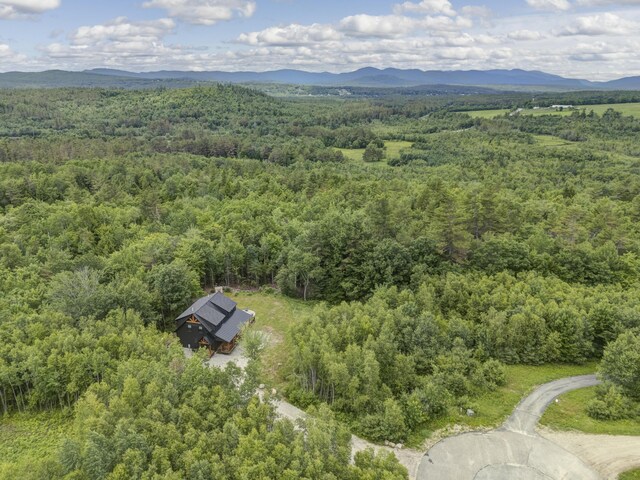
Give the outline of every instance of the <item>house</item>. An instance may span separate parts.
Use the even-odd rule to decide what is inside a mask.
[[[217,353],[231,353],[235,347],[243,326],[254,321],[255,315],[252,311],[239,309],[235,301],[218,292],[199,299],[183,312],[176,320],[176,332],[184,347],[190,349],[207,348],[210,355]]]

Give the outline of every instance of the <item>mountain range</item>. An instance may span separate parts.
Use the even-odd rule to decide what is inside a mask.
[[[504,89],[511,86],[518,89],[541,90],[547,89],[562,90],[640,90],[640,76],[623,78],[606,82],[597,82],[581,79],[568,78],[539,71],[514,70],[463,70],[451,71],[386,68],[382,69],[367,67],[351,72],[344,73],[314,72],[286,69],[263,72],[240,71],[236,72],[210,71],[174,71],[134,72],[102,68],[77,72],[54,70],[42,72],[14,72],[0,73],[0,88],[35,87],[59,87],[63,86],[145,88],[156,86],[179,87],[202,83],[217,82],[247,84],[279,84],[317,86],[410,87],[429,85],[483,86]]]

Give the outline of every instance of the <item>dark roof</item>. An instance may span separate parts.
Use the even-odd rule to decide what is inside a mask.
[[[231,313],[236,307],[237,303],[221,293],[217,292],[211,297],[211,303],[218,307],[223,311],[227,313]]]
[[[196,317],[205,328],[211,340],[216,339],[226,342],[230,342],[240,331],[243,325],[254,316],[245,311],[237,309],[237,303],[221,293],[218,292],[196,300],[191,307],[187,308],[184,312],[177,317],[176,322],[178,323],[177,328],[180,328],[192,315]]]
[[[252,318],[252,315],[242,310],[236,310],[232,314],[215,333],[215,337],[225,342],[231,342],[241,330],[242,326]]]
[[[206,302],[200,309],[196,314],[199,319],[208,322],[214,326],[218,326],[225,318],[229,313],[222,311],[210,302]]]

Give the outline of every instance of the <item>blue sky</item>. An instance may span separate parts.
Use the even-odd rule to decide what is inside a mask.
[[[601,80],[640,74],[640,0],[515,0],[511,1],[407,0],[134,0],[0,0],[0,71],[18,70],[29,71],[57,68],[76,70],[105,67],[144,71],[164,69],[203,70],[267,70],[279,68],[298,68],[316,71],[347,71],[366,66],[432,69],[469,69],[514,68],[537,69],[567,76]]]

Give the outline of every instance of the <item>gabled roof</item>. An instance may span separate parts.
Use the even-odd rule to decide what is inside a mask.
[[[231,342],[240,331],[243,325],[251,319],[254,315],[242,310],[237,309],[237,303],[221,293],[217,292],[197,300],[181,314],[176,319],[178,330],[192,315],[203,325],[211,339],[217,339],[226,342]]]
[[[236,307],[237,303],[219,292],[216,292],[211,298],[210,302],[222,310],[227,313],[231,313]]]
[[[236,309],[228,320],[226,320],[220,328],[215,333],[215,337],[225,342],[230,342],[240,333],[241,327],[252,318],[252,315],[242,310],[238,310]]]

